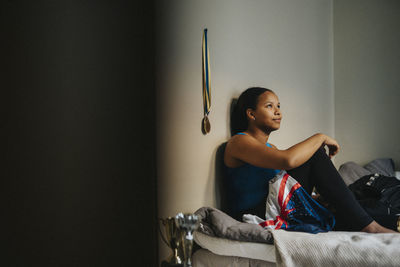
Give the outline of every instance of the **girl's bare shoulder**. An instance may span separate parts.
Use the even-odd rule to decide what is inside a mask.
[[[227,143],[227,147],[234,147],[246,145],[255,141],[256,141],[255,138],[249,135],[245,134],[236,134],[229,139]]]
[[[225,165],[229,167],[234,168],[238,167],[244,164],[244,162],[237,158],[235,155],[238,154],[241,149],[246,146],[247,140],[252,137],[245,135],[240,135],[236,134],[229,139],[226,146],[224,156],[224,161]]]

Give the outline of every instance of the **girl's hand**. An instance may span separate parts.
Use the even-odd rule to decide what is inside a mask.
[[[326,135],[325,134],[325,138],[324,145],[326,145],[328,147],[329,151],[329,157],[331,158],[337,154],[339,152],[340,148],[340,147],[336,140]]]

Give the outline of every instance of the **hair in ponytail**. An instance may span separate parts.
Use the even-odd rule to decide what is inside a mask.
[[[248,121],[246,113],[246,109],[250,108],[255,110],[258,102],[258,97],[262,94],[266,92],[274,92],[271,90],[266,88],[260,87],[252,87],[247,89],[241,94],[237,100],[232,102],[231,111],[231,134],[233,135],[243,131],[246,131],[248,127]]]

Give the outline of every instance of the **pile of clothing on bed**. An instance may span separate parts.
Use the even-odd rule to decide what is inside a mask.
[[[343,179],[355,196],[358,201],[371,217],[379,223],[384,226],[391,229],[400,231],[398,223],[400,214],[400,180],[395,177],[395,170],[393,160],[384,158],[374,160],[363,167],[353,162],[348,162],[340,166],[339,171]]]

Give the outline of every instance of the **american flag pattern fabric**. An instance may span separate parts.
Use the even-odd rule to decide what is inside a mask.
[[[255,223],[265,228],[279,229],[283,229],[291,231],[299,231],[313,233],[326,232],[332,230],[335,224],[335,219],[333,214],[328,210],[322,206],[311,197],[298,182],[285,171],[280,171],[269,183],[269,191],[266,203],[266,216],[265,220],[257,216],[249,214],[243,215],[243,221],[250,223]]]

